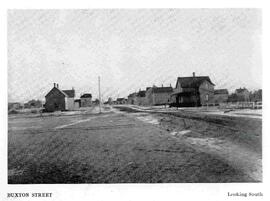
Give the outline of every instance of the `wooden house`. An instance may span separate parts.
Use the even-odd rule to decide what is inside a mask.
[[[74,89],[70,90],[63,90],[59,89],[59,85],[55,83],[54,82],[54,87],[46,94],[45,99],[46,101],[44,105],[46,111],[50,112],[59,111],[74,110],[74,103],[75,91]]]
[[[139,91],[136,95],[136,104],[139,105],[147,105],[146,90],[139,90]]]
[[[135,92],[128,95],[127,103],[130,104],[137,104],[137,93]]]
[[[160,87],[155,86],[148,88],[146,92],[146,99],[147,105],[164,105],[169,104],[170,100],[170,97],[173,92],[173,88],[171,86],[169,87]]]
[[[192,77],[178,77],[177,79],[176,86],[174,90],[174,92],[171,97],[171,106],[184,107],[189,107],[200,106],[210,104],[214,104],[214,86],[215,86],[208,76],[195,76],[194,72]]]
[[[83,94],[80,98],[81,102],[80,100],[80,106],[83,107],[91,107],[92,105],[92,94],[88,93]]]
[[[228,101],[229,93],[227,89],[216,89],[218,90],[214,90],[214,100],[215,104],[224,103],[226,103]]]

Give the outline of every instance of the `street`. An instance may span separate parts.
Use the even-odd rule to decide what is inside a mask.
[[[261,119],[237,117],[224,117],[220,119],[209,116],[199,117],[196,113],[189,115],[180,112],[174,115],[170,114],[140,112],[122,108],[104,107],[101,114],[97,113],[98,108],[93,108],[87,112],[43,116],[9,115],[8,148],[8,182],[12,184],[35,183],[183,183],[198,182],[203,183],[216,182],[262,182],[261,129]]]

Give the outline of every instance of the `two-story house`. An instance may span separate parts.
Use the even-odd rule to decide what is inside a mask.
[[[171,97],[171,105],[173,105],[179,107],[189,107],[200,106],[214,103],[214,86],[215,86],[208,76],[195,76],[194,72],[192,77],[178,77],[177,79],[176,86],[174,90],[174,92]]]

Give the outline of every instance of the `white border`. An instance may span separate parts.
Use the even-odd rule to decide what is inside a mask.
[[[267,1],[253,0],[238,0],[216,1],[212,0],[202,1],[196,1],[190,0],[186,2],[180,2],[167,0],[165,1],[153,1],[139,0],[133,1],[119,0],[115,1],[111,0],[87,1],[78,0],[74,1],[60,0],[62,1],[50,0],[44,1],[32,0],[28,1],[16,0],[10,0],[5,3],[1,3],[0,22],[1,22],[0,33],[0,53],[1,71],[0,75],[1,89],[0,91],[1,95],[1,117],[1,124],[0,147],[1,151],[0,160],[0,176],[1,180],[0,187],[0,200],[14,200],[6,198],[6,192],[53,192],[53,198],[48,198],[44,200],[119,200],[133,201],[138,200],[158,201],[163,200],[212,200],[216,201],[223,200],[240,200],[244,199],[259,200],[269,200],[269,194],[266,187],[269,183],[269,171],[270,167],[269,162],[270,137],[266,134],[270,132],[269,125],[265,122],[269,122],[269,90],[267,91],[269,84],[269,66],[270,43],[269,39],[270,33],[269,29],[270,9],[268,8]],[[81,8],[87,9],[96,8],[263,8],[263,37],[262,41],[263,45],[263,101],[264,107],[263,122],[263,165],[264,179],[263,183],[253,184],[172,184],[112,184],[102,185],[88,184],[66,185],[7,185],[7,39],[7,19],[6,13],[7,9],[44,9],[53,8],[62,9],[66,8],[70,9]],[[264,198],[231,198],[227,197],[227,192],[263,192]],[[16,200],[38,200],[29,198],[15,199]]]

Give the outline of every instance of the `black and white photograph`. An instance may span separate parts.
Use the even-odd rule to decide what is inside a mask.
[[[8,184],[15,184],[141,183],[247,183],[262,182],[262,109],[261,14],[261,9],[108,9],[8,10]]]
[[[229,3],[211,1],[178,3],[160,1],[149,3],[142,1],[130,3],[119,0],[113,2],[101,1],[78,1],[20,2],[12,0],[0,8],[1,93],[0,178],[0,200],[35,201],[43,200],[52,201],[80,200],[103,201],[134,201],[141,200],[154,201],[205,200],[209,201],[234,200],[268,200],[269,196],[266,187],[269,183],[269,125],[270,114],[269,107],[268,61],[270,27],[267,26],[270,13],[263,2]]]

